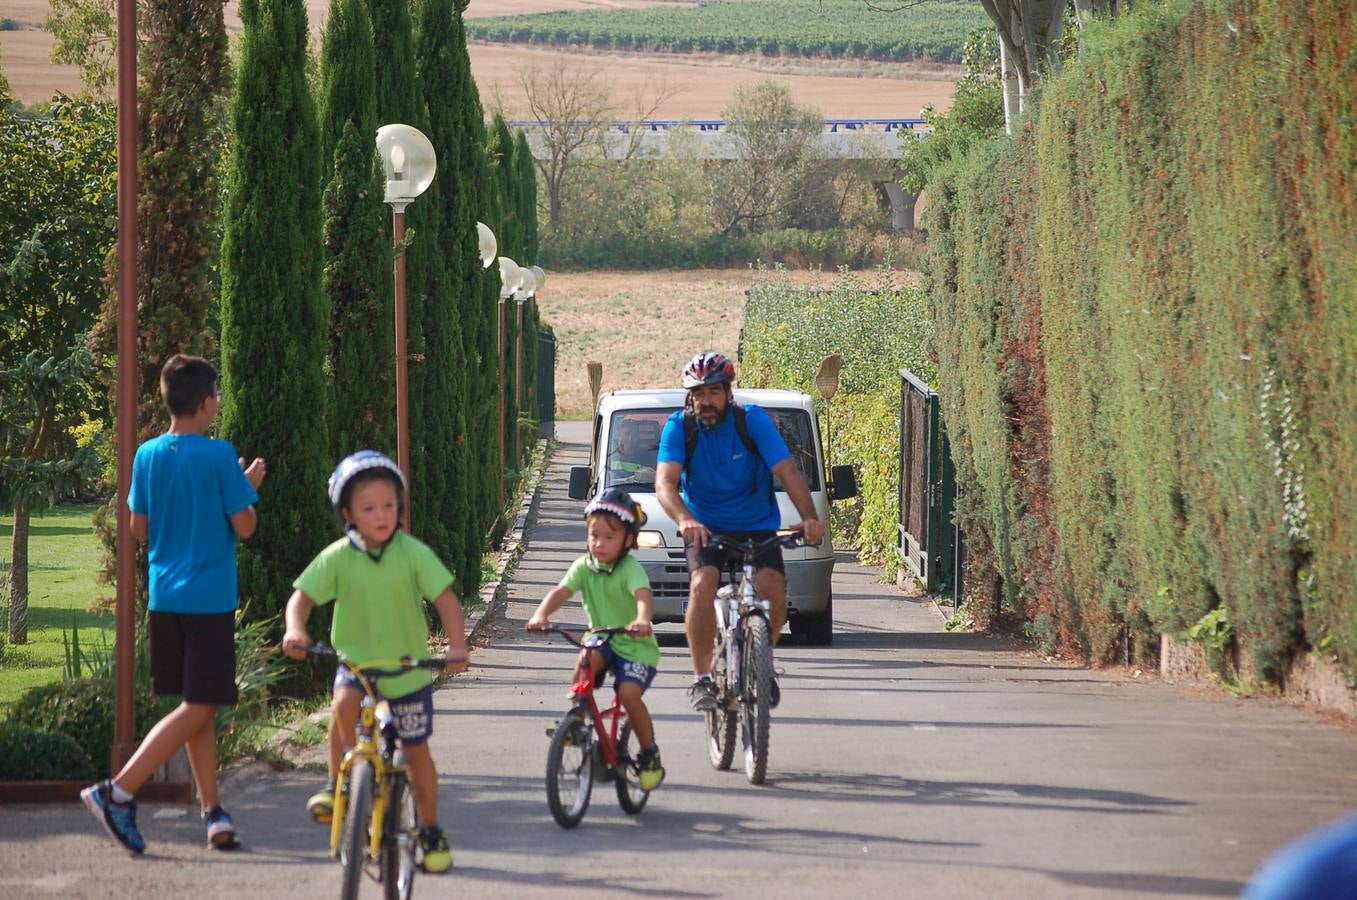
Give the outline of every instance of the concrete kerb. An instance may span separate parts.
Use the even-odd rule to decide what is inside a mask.
[[[529,468],[530,483],[525,486],[524,495],[513,525],[506,537],[497,562],[494,579],[481,588],[479,605],[467,615],[468,644],[473,647],[483,646],[489,641],[494,621],[507,603],[509,583],[508,577],[522,557],[527,547],[526,534],[528,526],[536,517],[541,491],[550,457],[550,445],[548,439],[541,439],[537,443]]]

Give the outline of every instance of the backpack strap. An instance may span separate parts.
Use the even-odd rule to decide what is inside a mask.
[[[683,411],[684,440],[685,452],[683,470],[685,474],[690,472],[693,455],[696,448],[699,432],[699,427],[695,415],[690,408]],[[761,458],[757,447],[748,430],[746,411],[742,405],[732,401],[731,409],[737,434],[747,450],[757,458]],[[757,492],[757,474],[752,479],[750,494]]]

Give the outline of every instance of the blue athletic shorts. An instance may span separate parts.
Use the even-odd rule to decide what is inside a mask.
[[[616,654],[609,642],[591,651],[603,655],[604,667],[596,677],[595,686],[601,685],[604,676],[610,672],[614,674],[614,689],[618,688],[624,682],[632,682],[638,684],[643,692],[649,687],[657,673],[657,668],[623,658]]]
[[[432,733],[433,716],[432,685],[427,685],[418,690],[398,698],[387,698],[396,722],[398,735],[403,745],[412,746],[426,742]],[[363,691],[362,685],[347,666],[340,664],[337,669],[333,687],[336,692],[343,687]]]

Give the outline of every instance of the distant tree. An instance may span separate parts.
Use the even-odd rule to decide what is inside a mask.
[[[583,157],[603,155],[607,136],[607,122],[615,116],[603,70],[582,68],[560,61],[545,71],[535,66],[521,70],[520,81],[531,116],[538,122],[538,136],[543,148],[542,158],[537,161],[547,196],[548,224],[554,230],[559,226],[562,212],[565,180]]]
[[[3,66],[0,66],[0,107],[8,106],[13,100],[10,85],[3,71]]]
[[[327,24],[321,54],[321,124],[324,170],[329,180],[323,197],[325,258],[324,289],[330,305],[329,356],[334,415],[330,418],[331,457],[337,459],[363,447],[394,453],[394,373],[393,274],[389,216],[383,200],[384,182],[373,138],[377,128],[373,34],[364,0],[333,0]]]
[[[222,259],[222,353],[224,393],[221,433],[247,455],[267,458],[271,475],[262,492],[259,530],[240,552],[241,595],[250,620],[273,616],[289,593],[291,581],[334,532],[322,487],[332,466],[326,420],[324,367],[329,316],[321,286],[320,140],[314,105],[307,83],[307,22],[302,0],[242,0],[241,15],[244,25],[232,119],[236,142],[232,158]]]
[[[713,222],[723,236],[756,230],[790,210],[796,199],[795,189],[816,159],[823,116],[816,110],[794,104],[788,87],[770,78],[751,85],[738,87],[722,115],[727,122],[725,141],[733,159],[711,161],[708,166]]]
[[[107,96],[116,76],[116,29],[115,0],[49,0],[50,12],[42,27],[55,38],[50,60],[55,63],[77,65],[81,81],[93,96]],[[138,0],[137,20],[144,23],[145,0]]]
[[[963,52],[966,75],[956,84],[951,107],[943,113],[931,105],[925,107],[922,113],[932,132],[920,139],[906,130],[901,131],[900,183],[905,190],[916,196],[924,190],[931,173],[936,167],[964,155],[977,143],[1000,136],[1004,133],[1005,119],[997,56],[997,39],[991,30],[972,34]]]
[[[91,403],[94,378],[80,340],[94,320],[104,295],[105,260],[115,238],[112,225],[116,210],[115,114],[110,104],[58,99],[46,117],[22,118],[5,106],[0,112],[0,202],[0,396],[0,504],[14,511],[10,588],[10,640],[15,643],[27,642],[28,554],[29,519],[60,496],[85,485],[98,467],[90,452],[66,453],[61,435]]]

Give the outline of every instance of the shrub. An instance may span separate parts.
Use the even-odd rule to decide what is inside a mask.
[[[0,723],[0,781],[71,780],[89,781],[96,777],[96,771],[90,757],[75,740],[65,734],[28,730],[9,723]]]
[[[65,735],[76,743],[94,766],[96,778],[109,775],[110,751],[113,743],[114,683],[110,678],[81,678],[34,687],[21,696],[10,708],[6,724],[24,730]],[[168,707],[151,696],[149,689],[143,686],[135,691],[135,732],[138,737],[145,734]]]

